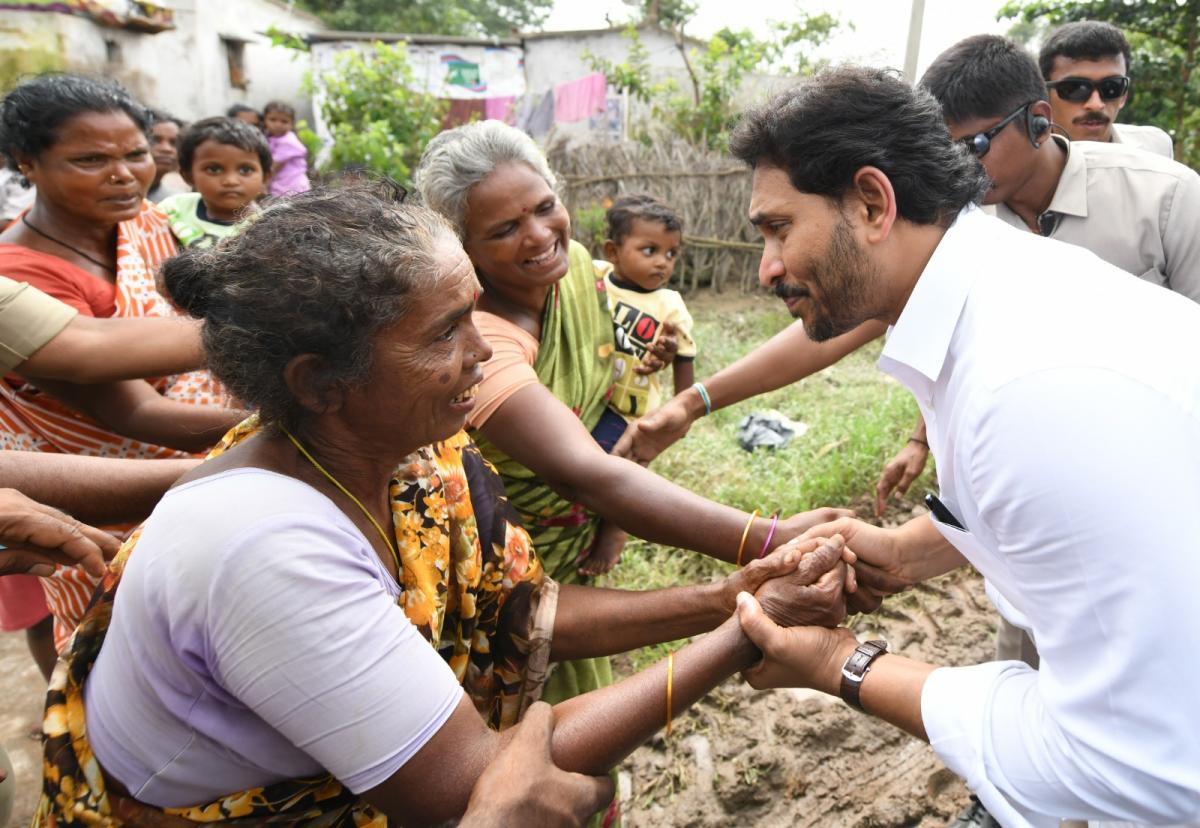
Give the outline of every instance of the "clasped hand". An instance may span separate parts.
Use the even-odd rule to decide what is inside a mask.
[[[817,537],[793,540],[762,559],[756,560],[730,576],[730,586],[736,593],[747,592],[756,595],[765,611],[775,623],[784,626],[806,625],[837,626],[846,616],[846,588],[854,589],[853,576],[847,564],[853,562],[853,555],[847,552],[843,539],[836,536],[832,538]],[[852,582],[847,584],[848,575]]]

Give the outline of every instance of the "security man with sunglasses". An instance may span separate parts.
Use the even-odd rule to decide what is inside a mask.
[[[1110,23],[1098,21],[1077,21],[1060,26],[1049,35],[1039,54],[1038,65],[1051,93],[1049,99],[1054,123],[1060,125],[1073,140],[1121,143],[1173,158],[1173,145],[1169,135],[1158,127],[1116,123],[1117,116],[1128,100],[1130,85],[1129,73],[1131,52],[1129,44],[1121,30]]]

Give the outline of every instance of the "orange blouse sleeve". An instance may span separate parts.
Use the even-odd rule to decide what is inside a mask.
[[[510,322],[490,313],[475,311],[473,322],[493,349],[493,356],[482,366],[484,376],[477,393],[474,407],[468,417],[467,426],[478,429],[496,412],[503,403],[523,388],[540,382],[533,367],[537,356],[539,343],[532,335]]]

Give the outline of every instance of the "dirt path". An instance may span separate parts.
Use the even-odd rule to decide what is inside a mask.
[[[637,751],[623,766],[622,783],[627,827],[667,826],[817,826],[839,828],[940,828],[967,803],[967,790],[925,744],[822,695],[808,691],[782,690],[757,692],[735,679],[718,688],[678,723],[669,745],[660,737]],[[993,652],[994,616],[977,573],[964,570],[927,583],[907,595],[891,599],[879,616],[861,617],[855,629],[861,637],[883,637],[904,654],[936,663],[962,665],[989,660]]]
[[[26,647],[24,633],[0,633],[0,735],[0,740],[14,767],[14,781],[5,784],[16,784],[16,796],[9,826],[27,826],[30,822],[40,789],[41,765],[40,743],[28,737],[29,731],[40,721],[45,689],[45,683]]]

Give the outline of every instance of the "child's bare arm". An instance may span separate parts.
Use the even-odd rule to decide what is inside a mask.
[[[673,363],[674,394],[678,394],[693,385],[695,381],[694,360],[690,358],[683,358],[677,357]]]

